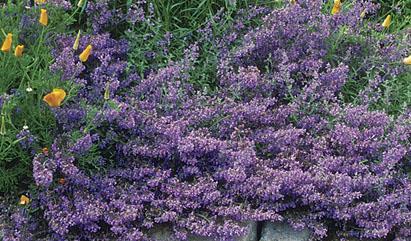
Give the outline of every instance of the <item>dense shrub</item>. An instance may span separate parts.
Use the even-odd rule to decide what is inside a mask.
[[[298,4],[275,10],[264,19],[262,26],[247,33],[238,48],[230,48],[234,35],[227,35],[219,41],[218,92],[213,95],[201,93],[188,81],[199,58],[199,46],[193,43],[181,59],[142,77],[126,68],[127,43],[104,34],[82,37],[80,50],[90,43],[96,48],[93,57],[83,67],[72,48],[73,37],[61,36],[54,52],[56,61],[51,70],[62,73],[63,81],[74,81],[78,86],[78,96],[53,112],[61,128],[49,152],[37,153],[33,160],[34,179],[37,187],[31,208],[40,208],[28,216],[26,208],[19,208],[10,218],[11,225],[6,231],[6,240],[18,239],[24,233],[25,240],[48,237],[54,240],[144,240],[148,230],[159,224],[172,225],[177,240],[185,240],[189,233],[226,240],[244,233],[239,221],[287,221],[297,228],[307,227],[313,231],[315,238],[325,238],[336,227],[339,237],[377,238],[404,240],[411,238],[410,200],[411,116],[408,111],[394,119],[381,110],[372,110],[374,100],[382,99],[380,95],[372,96],[391,75],[402,75],[406,70],[399,62],[405,54],[398,43],[381,46],[378,38],[370,36],[365,42],[345,41],[336,47],[330,43],[339,35],[360,38],[366,32],[372,34],[382,30],[360,18],[360,13],[366,8],[370,15],[375,8],[372,4],[359,2],[335,15],[329,15],[329,10],[321,1],[301,0]],[[376,80],[365,84],[360,92],[358,105],[347,104],[344,91],[348,83],[367,78],[371,67],[378,69],[374,74]],[[30,236],[34,227],[44,227],[44,220],[48,224],[44,235]],[[353,75],[352,59],[365,73]],[[368,66],[367,56],[379,59]]]

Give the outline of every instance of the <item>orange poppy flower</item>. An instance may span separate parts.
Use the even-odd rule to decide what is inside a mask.
[[[334,15],[340,12],[341,10],[341,1],[339,0],[334,0],[334,3],[331,14]]]
[[[61,89],[55,88],[57,89],[53,89],[53,91],[45,96],[44,96],[43,100],[51,107],[59,107],[66,96],[66,92],[62,89]]]
[[[92,45],[88,45],[85,50],[81,53],[79,57],[82,62],[86,62],[91,54],[92,49]]]
[[[12,37],[13,37],[12,33],[8,33],[8,34],[2,45],[1,50],[1,51],[5,52],[9,52],[11,48],[12,44]]]
[[[18,45],[15,49],[15,53],[13,54],[17,57],[21,57],[23,54],[24,49],[24,45]]]
[[[385,19],[383,23],[382,22],[382,26],[385,28],[388,28],[391,24],[392,17],[390,16],[392,15],[388,15]]]
[[[42,26],[47,26],[48,24],[48,17],[47,10],[45,9],[41,9],[40,19],[39,20],[40,24],[44,25]]]
[[[26,205],[30,203],[30,198],[25,195],[21,195],[20,198],[19,204],[22,205]]]

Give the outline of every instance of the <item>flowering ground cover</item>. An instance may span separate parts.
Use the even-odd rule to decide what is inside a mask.
[[[281,1],[210,1],[54,0],[0,2],[0,111],[0,238],[6,240],[152,240],[150,232],[160,226],[170,227],[174,240],[189,240],[193,235],[221,240],[236,240],[246,233],[243,222],[285,222],[296,228],[309,230],[312,240],[351,239],[411,241],[411,60],[410,27],[411,1],[309,0]]]

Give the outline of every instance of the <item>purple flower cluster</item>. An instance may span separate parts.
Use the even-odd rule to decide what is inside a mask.
[[[75,40],[73,36],[61,36],[57,41],[58,48],[54,49],[55,62],[49,68],[55,73],[62,73],[62,81],[73,81],[85,88],[81,89],[80,97],[90,100],[96,98],[97,100],[102,98],[106,84],[109,83],[112,87],[111,91],[114,92],[119,88],[119,79],[124,73],[127,66],[126,60],[128,49],[128,45],[126,41],[122,40],[115,40],[110,38],[109,34],[102,34],[98,35],[90,36],[87,35],[80,38],[79,51],[74,51],[72,47]],[[79,60],[78,55],[81,51],[85,49],[87,45],[93,45],[93,55],[85,65]],[[125,86],[120,86],[124,88]]]
[[[104,0],[98,0],[94,1],[88,1],[86,11],[89,26],[95,34],[105,32],[112,30],[117,31],[114,29],[123,23],[128,22],[134,24],[141,22],[145,20],[145,15],[144,8],[146,4],[145,0],[130,1],[130,3],[127,3],[127,7],[122,5],[118,4],[120,6],[114,7],[116,3],[111,3],[114,1]]]
[[[39,202],[53,240],[128,240],[150,240],[149,230],[158,225],[171,225],[177,240],[186,240],[191,233],[224,241],[242,235],[245,231],[239,223],[243,221],[287,221],[297,228],[309,228],[317,239],[325,238],[336,227],[338,237],[354,237],[362,239],[382,239],[409,240],[411,236],[411,181],[409,177],[411,154],[411,112],[406,112],[395,119],[381,111],[371,110],[369,101],[357,105],[345,104],[341,97],[343,87],[350,80],[351,70],[348,60],[354,56],[363,62],[362,56],[354,53],[367,46],[345,43],[336,53],[328,41],[347,28],[351,35],[360,35],[364,24],[359,15],[365,8],[370,14],[376,6],[358,1],[351,9],[335,15],[324,14],[322,1],[299,0],[297,4],[276,10],[266,17],[262,26],[246,34],[240,47],[230,51],[224,41],[230,45],[238,36],[228,36],[219,43],[222,50],[218,71],[219,92],[212,96],[200,93],[187,82],[198,58],[198,45],[192,45],[182,60],[152,72],[142,79],[133,73],[126,73],[127,43],[104,34],[82,37],[80,49],[91,43],[94,47],[93,56],[86,64],[80,62],[71,48],[74,38],[62,36],[55,51],[56,61],[50,69],[63,73],[63,80],[76,82],[80,89],[72,104],[65,105],[55,113],[63,127],[48,155],[38,154],[33,161],[34,178],[38,187]],[[393,44],[382,47],[370,40],[368,48],[381,48],[376,55],[382,62],[373,62],[377,69],[387,68],[388,73],[400,74],[403,68],[389,65],[395,49]],[[109,85],[109,100],[102,98]],[[93,168],[86,169],[84,163],[92,163]],[[107,2],[92,5],[97,9]],[[104,26],[106,22],[102,20],[98,24]],[[387,76],[379,76],[383,82]],[[370,84],[368,90],[377,87]],[[109,15],[99,18],[110,19]]]
[[[19,143],[22,148],[29,151],[34,149],[33,146],[36,140],[36,137],[31,134],[29,130],[23,129],[16,135],[16,139],[19,140]]]
[[[38,229],[45,229],[40,225],[42,225],[37,219],[30,214],[29,210],[21,207],[12,207],[0,204],[1,209],[0,214],[0,222],[2,222],[0,229],[3,235],[1,236],[2,240],[12,241],[29,240],[41,240],[36,238],[35,234]],[[37,204],[33,203],[34,208]],[[1,200],[2,203],[5,200]],[[7,214],[12,213],[9,215]],[[9,225],[2,225],[7,224]]]
[[[115,40],[110,38],[109,34],[102,34],[91,36],[86,35],[80,38],[79,51],[72,50],[72,46],[75,39],[71,36],[60,36],[57,42],[57,47],[54,51],[55,61],[50,67],[52,72],[61,74],[62,81],[72,81],[76,83],[78,87],[78,93],[74,100],[74,104],[68,105],[67,108],[55,110],[55,114],[59,123],[65,130],[81,128],[87,116],[87,110],[79,103],[90,104],[102,103],[104,100],[104,96],[107,86],[109,86],[110,97],[114,97],[119,92],[125,92],[128,86],[140,78],[136,75],[131,75],[127,80],[123,80],[126,73],[127,64],[126,60],[128,48],[127,42],[123,40]],[[93,46],[93,54],[85,64],[79,61],[78,54],[90,44]]]
[[[68,10],[72,8],[72,4],[71,3],[69,0],[54,0],[50,2],[52,3],[51,4],[57,7],[61,8],[65,10]]]

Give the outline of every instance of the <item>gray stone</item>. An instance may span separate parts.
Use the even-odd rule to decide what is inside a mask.
[[[244,222],[243,224],[246,229],[246,235],[242,237],[239,237],[234,240],[238,241],[256,241],[257,239],[257,223],[255,222]],[[190,236],[189,241],[215,241],[215,239],[208,238],[204,237],[194,236]]]
[[[174,239],[173,238],[173,233],[170,227],[165,225],[161,225],[154,228],[149,231],[148,236],[152,239],[156,241],[178,241]],[[235,240],[237,241],[256,241],[257,239],[257,223],[255,222],[245,222],[244,225],[247,229],[247,234],[243,237],[239,237]],[[188,238],[189,241],[215,241],[215,239],[206,237],[202,237],[194,235],[190,235]]]
[[[300,230],[302,231],[295,230],[289,225],[285,223],[268,223],[268,222],[263,225],[261,237],[260,241],[308,241],[310,238],[310,232],[307,230]]]
[[[258,233],[257,226],[257,222],[248,222],[246,223],[245,224],[247,229],[247,233],[244,237],[240,237],[238,240],[239,241],[256,241],[257,239]]]

